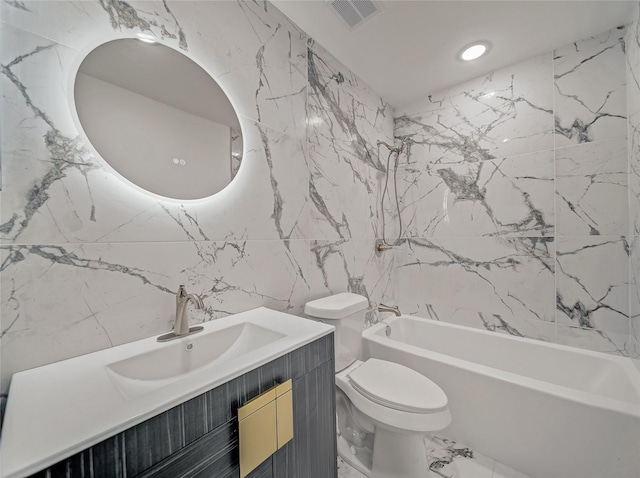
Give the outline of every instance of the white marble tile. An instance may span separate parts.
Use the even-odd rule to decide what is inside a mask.
[[[567,238],[557,238],[557,262],[556,271],[557,293],[557,308],[556,317],[558,324],[623,334],[629,334],[629,245],[625,237],[597,237]]]
[[[171,326],[174,288],[181,282],[204,298],[207,309],[202,313],[193,312],[193,321],[205,320],[262,305],[300,314],[313,286],[316,294],[356,290],[377,301],[390,294],[392,253],[379,261],[373,257],[373,238],[378,233],[382,167],[375,143],[379,139],[391,142],[393,121],[390,107],[324,51],[312,83],[315,89],[307,89],[307,38],[268,2],[24,2],[3,3],[2,62],[10,73],[3,75],[3,199],[1,205],[3,252],[2,324],[3,392],[11,372],[164,332]],[[242,123],[245,150],[235,181],[212,199],[188,203],[161,199],[128,187],[103,162],[86,151],[68,110],[68,74],[79,52],[98,40],[144,31],[149,32],[200,62],[230,96]],[[361,241],[310,246],[306,238],[363,237]],[[314,93],[313,114],[307,123],[306,106],[309,90]],[[315,156],[306,154],[307,126],[314,149]],[[320,81],[327,81],[333,89],[324,96]],[[334,227],[333,216],[345,229]]]
[[[629,233],[636,235],[640,234],[640,112],[630,117],[627,142],[628,142],[629,168]]]
[[[422,303],[432,305],[440,305],[497,315],[504,318],[517,317],[522,320],[554,321],[554,244],[551,238],[447,238],[443,239],[412,239],[405,241],[403,254],[396,258],[396,298],[400,304]]]
[[[193,323],[209,320],[261,306],[300,315],[309,296],[308,273],[309,245],[307,241],[277,241],[88,244],[63,246],[2,246],[2,383],[4,392],[11,374],[17,371],[161,333],[171,328],[175,312],[175,292],[179,284],[185,284],[188,291],[199,294],[204,301],[205,310],[189,312]]]
[[[513,156],[553,148],[553,109],[551,82],[552,68],[551,55],[543,55],[441,92],[430,95],[428,100],[396,114],[395,136],[409,135],[414,143],[428,147],[427,162],[442,164],[453,162],[475,162],[509,156]]]
[[[496,461],[451,439],[439,435],[427,438],[428,460],[431,466],[427,477],[432,478],[529,478],[526,474],[522,473]],[[364,475],[339,459],[338,478],[364,478]]]
[[[553,124],[550,55],[544,55],[430,96],[428,101],[415,105],[396,118],[395,136],[410,138],[407,162],[402,162],[400,191],[402,200],[403,221],[407,226],[407,236],[420,237],[513,235],[526,236],[552,234],[554,229],[553,192],[554,167],[553,162]]]
[[[594,351],[608,353],[625,356],[627,355],[626,345],[629,340],[629,335],[624,333],[619,333],[585,328],[564,326],[559,324],[557,327],[557,343],[564,345],[581,348]]]
[[[539,320],[525,320],[511,316],[505,316],[474,310],[469,310],[441,305],[425,304],[418,302],[419,297],[415,297],[413,303],[401,301],[399,305],[402,313],[440,321],[519,337],[523,337],[551,342],[555,342],[555,323]]]
[[[214,77],[228,94],[239,114],[300,139],[305,139],[306,128],[307,69],[306,54],[307,37],[268,2],[178,2],[171,2],[172,8],[178,18],[183,18],[187,31],[194,32],[190,53],[207,59],[215,70]]]
[[[390,141],[393,136],[393,112],[391,107],[367,85],[319,45],[310,40],[308,52],[308,74],[309,88],[307,137],[312,144],[329,144],[335,141],[349,144],[360,160],[379,170],[383,170],[381,162],[375,153],[377,140]]]
[[[640,72],[640,5],[637,1],[634,6],[630,17],[631,21],[627,27],[625,33],[625,47],[627,71],[627,95],[628,113],[633,114],[640,113],[640,78],[638,75]]]
[[[635,337],[636,336],[631,335],[627,343],[626,351],[626,355],[633,359],[635,364],[640,371],[640,344]]]
[[[110,38],[142,32],[149,34],[182,51],[196,61],[219,82],[239,114],[296,137],[304,139],[306,124],[306,36],[280,12],[269,3],[244,2],[148,1],[106,2],[27,1],[24,9],[3,3],[2,8],[9,24],[59,43],[81,52]]]
[[[57,224],[46,216],[51,187],[70,176],[78,178],[78,193],[88,195],[85,175],[100,170],[88,152],[83,148],[71,119],[65,94],[67,70],[75,55],[74,51],[42,38],[2,25],[2,61],[7,67],[3,76],[3,106],[2,143],[4,195],[2,218],[2,234],[5,239],[13,240],[25,233],[33,221],[44,222],[43,230],[57,230]],[[77,216],[72,219],[70,228],[79,229],[82,217],[91,222],[93,201],[89,200],[78,206]],[[61,201],[65,202],[71,192],[66,188],[61,188]]]
[[[204,297],[207,310],[192,315],[197,322],[262,305],[301,314],[312,282],[318,295],[350,289],[381,298],[390,287],[390,260],[372,260],[373,240],[330,247],[320,263],[305,239],[310,236],[341,238],[322,209],[319,219],[310,212],[310,174],[321,171],[315,198],[330,204],[330,214],[350,219],[344,236],[373,237],[377,232],[381,169],[379,158],[371,156],[377,139],[392,140],[392,109],[344,67],[338,69],[347,82],[322,99],[318,88],[313,118],[341,122],[351,136],[337,128],[310,142],[323,152],[336,145],[345,152],[336,164],[331,153],[308,166],[306,153],[307,37],[268,3],[260,2],[25,2],[3,3],[2,61],[10,73],[3,75],[3,177],[2,226],[4,263],[2,271],[2,316],[3,392],[11,372],[163,332],[171,326],[174,288],[181,282]],[[160,199],[129,187],[84,148],[68,109],[68,75],[78,53],[96,41],[141,31],[150,32],[195,59],[219,82],[238,111],[244,133],[243,159],[234,182],[212,199],[189,203]],[[337,62],[324,52],[321,60],[328,81]],[[351,197],[350,175],[360,187]],[[343,186],[347,194],[343,199],[335,195]],[[311,231],[309,221],[322,222]],[[82,341],[82,347],[73,347],[73,341]],[[339,98],[335,105],[324,100]]]
[[[627,85],[627,98],[628,112],[630,116],[640,113],[640,39],[640,9],[637,2],[633,8],[631,16],[632,21],[627,27],[625,34],[625,41]]]
[[[630,330],[629,334],[630,340],[629,344],[630,350],[630,355],[635,355],[640,359],[640,315],[635,315],[630,318]]]
[[[308,211],[308,169],[304,155],[304,143],[294,137],[276,131],[242,117],[245,149],[243,163],[234,181],[224,190],[212,198],[187,203],[162,199],[130,187],[114,174],[102,159],[93,157],[87,152],[72,122],[64,94],[64,71],[74,56],[70,50],[25,32],[6,27],[2,34],[19,60],[10,68],[15,76],[4,77],[3,160],[4,185],[2,211],[2,236],[5,241],[24,243],[63,242],[164,241],[197,240],[303,238],[307,233]]]
[[[567,45],[554,51],[554,91],[556,147],[623,136],[626,134],[626,94],[624,29],[614,29],[599,35]]]
[[[309,274],[310,298],[314,299],[347,291],[359,294],[369,299],[369,308],[375,308],[381,302],[388,301],[393,291],[394,261],[391,250],[377,258],[374,249],[374,240],[349,239],[336,241],[310,241],[310,254],[311,258]],[[367,318],[368,323],[377,321],[377,312],[373,311]]]
[[[150,7],[142,17],[132,11],[127,12],[125,5],[120,12],[120,21],[118,21],[118,14],[112,5],[110,15],[108,6],[114,2],[85,1],[26,0],[22,1],[0,3],[0,16],[6,24],[48,39],[76,50],[82,50],[88,38],[109,36],[117,28],[121,28],[125,31],[154,33],[161,38],[163,26],[167,33],[176,29],[176,23],[170,16],[160,1],[150,1],[145,3]],[[116,23],[115,28],[112,24],[112,18]]]
[[[629,296],[629,330],[630,336],[636,343],[640,343],[640,237],[634,236],[629,238],[630,242],[630,273]]]
[[[381,227],[381,209],[380,202],[386,169],[386,153],[375,144],[379,140],[391,142],[393,123],[391,108],[353,74],[319,46],[310,42],[312,46],[308,49],[309,79],[308,117],[307,135],[309,147],[308,158],[310,173],[311,227],[308,237],[316,239],[363,238],[377,236]]]
[[[236,64],[229,65],[222,45],[193,32],[194,42],[189,53],[200,59],[203,66],[213,65],[243,77],[247,82],[242,89],[238,82],[220,73],[222,89],[236,88],[235,98],[249,98],[251,102],[241,106],[232,96],[232,101],[239,110],[245,137],[245,168],[241,168],[236,181],[222,193],[209,200],[183,205],[173,201],[163,201],[122,185],[100,158],[94,158],[86,151],[70,114],[67,96],[68,76],[77,52],[43,37],[5,25],[2,32],[2,59],[10,73],[3,76],[4,101],[3,150],[6,192],[2,219],[4,240],[27,243],[132,240],[176,240],[241,238],[299,238],[305,236],[308,217],[308,169],[304,157],[306,85],[306,39],[295,29],[290,31],[255,4],[232,4],[228,2],[177,2],[168,12],[166,3],[152,2],[127,12],[133,16],[156,15],[159,10],[173,22],[177,11],[195,28],[206,27],[206,19],[224,12],[227,27],[236,22],[244,43],[232,42],[233,34],[225,41],[244,53],[232,55]],[[97,18],[94,6],[81,2],[63,5],[53,16],[60,26],[76,22],[106,22],[113,31],[108,14],[103,10]],[[37,19],[51,11],[48,2],[33,2],[28,18]],[[87,34],[76,42],[92,42],[97,34],[70,28]],[[44,22],[35,21],[32,30],[48,31]],[[149,18],[147,23],[164,31],[161,23]],[[124,12],[116,14],[118,21],[125,21]],[[266,57],[256,62],[256,50]],[[265,84],[264,94],[255,88]],[[124,7],[119,4],[109,4],[109,8]],[[271,92],[265,93],[272,82]]]
[[[494,236],[503,235],[526,236],[547,236],[554,233],[554,159],[553,150],[544,151],[517,156],[476,162],[466,162],[462,160],[445,164],[427,162],[428,150],[423,146],[414,144],[407,164],[401,167],[399,191],[402,199],[402,213],[408,236],[428,237],[457,236]]]
[[[75,133],[76,129],[69,111],[69,104],[67,96],[67,90],[71,67],[77,55],[76,51],[46,38],[20,30],[4,23],[0,32],[2,43],[0,60],[5,68],[2,75],[4,100],[3,113],[16,116],[23,114],[21,127],[11,134],[26,135],[32,128],[42,125],[49,128],[55,127],[61,134],[70,135]],[[14,139],[6,136],[5,141]],[[28,151],[23,154],[27,156]]]
[[[432,476],[451,478],[491,478],[495,462],[494,460],[464,446],[463,444],[451,439],[436,435],[430,440],[427,448],[429,467]]]
[[[14,373],[107,348],[110,346],[110,341],[100,323],[91,317],[90,312],[85,306],[86,317],[79,318],[76,322],[70,325],[63,333],[59,330],[43,329],[36,333],[31,330],[19,330],[8,332],[2,337],[0,356],[2,363],[2,371],[0,389],[3,395],[8,392],[11,377]],[[3,313],[3,326],[4,324],[4,311]]]
[[[629,192],[630,234],[640,234],[640,228],[640,29],[640,5],[636,4],[633,14],[633,23],[628,26],[625,38],[627,66],[626,70],[627,86],[627,110],[628,114],[627,131],[627,138],[629,161]]]
[[[593,142],[556,150],[556,175],[557,233],[564,236],[626,234],[629,229],[628,218],[628,166],[626,137],[621,137],[611,140]]]
[[[544,55],[440,92],[396,112],[395,136],[411,138],[408,159],[404,164],[399,188],[403,221],[407,226],[408,254],[398,259],[396,296],[402,308],[417,315],[438,316],[442,320],[556,342],[555,320],[567,326],[579,326],[579,316],[586,316],[584,327],[593,327],[616,336],[613,348],[592,334],[593,346],[618,353],[620,340],[629,329],[628,281],[629,255],[623,236],[640,231],[640,159],[640,136],[633,125],[640,124],[640,65],[637,23],[627,30],[617,29],[580,41]],[[575,261],[570,247],[559,254],[557,265],[544,265],[539,274],[520,265],[512,270],[479,260],[490,236],[546,237],[565,236],[586,236],[592,234],[615,236],[619,246],[614,252],[599,254],[608,238],[586,247]],[[543,255],[547,264],[556,256],[553,247]],[[628,147],[626,143],[627,101],[630,118]],[[557,312],[550,308],[557,291]],[[506,251],[492,259],[511,257]],[[532,253],[530,265],[541,258]],[[631,176],[627,177],[629,155]],[[590,240],[577,238],[573,244]],[[628,54],[625,60],[625,34]],[[640,16],[638,5],[634,17]]]
[[[633,236],[630,240],[630,282],[629,286],[630,302],[629,314],[630,318],[629,329],[629,338],[626,351],[629,356],[640,360],[640,238],[636,235],[640,234],[640,3],[636,3],[633,10],[631,23],[627,28],[625,39],[626,54],[627,104],[628,121],[627,126],[627,138],[629,166],[629,234]],[[635,362],[640,370],[640,361]]]
[[[308,145],[310,220],[309,238],[319,239],[361,238],[377,236],[378,227],[381,227],[381,211],[379,202],[382,192],[384,173],[363,161],[353,151],[351,145],[335,141],[332,145]]]

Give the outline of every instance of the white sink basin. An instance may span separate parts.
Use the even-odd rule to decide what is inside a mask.
[[[12,378],[0,443],[1,478],[20,478],[28,476],[171,408],[332,332],[332,326],[264,308],[259,308],[202,324],[204,331],[168,342],[161,343],[152,337],[15,374]]]
[[[250,323],[241,323],[218,330],[203,331],[196,334],[161,345],[152,350],[106,365],[107,371],[124,397],[130,399],[158,389],[207,367],[211,367],[259,349],[287,336],[282,333]]]

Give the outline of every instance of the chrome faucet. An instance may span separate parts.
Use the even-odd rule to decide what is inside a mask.
[[[400,311],[398,306],[390,306],[380,303],[377,308],[379,312],[393,312],[396,316],[400,316],[402,315]]]
[[[204,306],[202,299],[197,295],[187,293],[184,285],[180,285],[176,295],[176,317],[173,332],[168,333],[158,337],[157,341],[162,342],[173,340],[178,338],[196,333],[204,329],[202,326],[189,327],[188,323],[187,308],[189,301],[192,301],[197,309],[202,309]]]

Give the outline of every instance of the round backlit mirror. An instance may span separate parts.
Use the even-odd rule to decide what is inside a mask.
[[[149,43],[133,37],[106,42],[91,51],[81,63],[74,81],[74,98],[77,115],[82,129],[94,149],[115,171],[135,185],[158,195],[179,200],[201,199],[219,192],[232,180],[239,167],[242,156],[242,140],[239,120],[228,98],[214,79],[197,64],[182,53],[160,43]]]

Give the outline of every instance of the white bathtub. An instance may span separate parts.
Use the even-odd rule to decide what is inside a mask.
[[[453,421],[443,434],[533,477],[618,478],[640,478],[640,374],[630,359],[527,339],[520,338],[409,316],[388,319],[364,331],[362,354],[364,358],[375,357],[400,363],[421,372],[439,385],[448,395]],[[392,330],[388,338],[384,332],[387,326]]]

